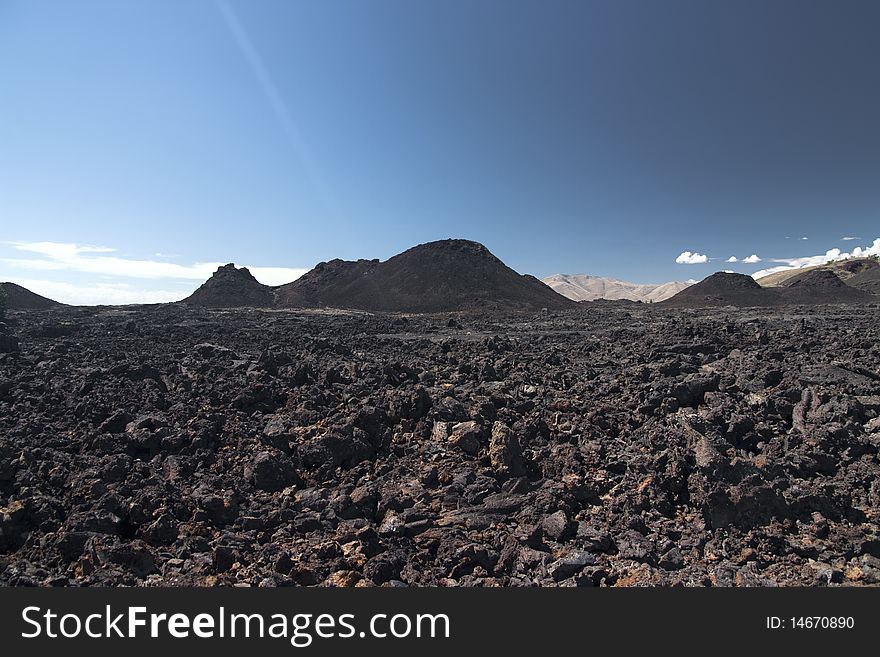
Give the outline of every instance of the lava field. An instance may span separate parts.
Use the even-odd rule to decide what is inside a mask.
[[[880,308],[877,304],[749,309],[673,309],[630,304],[597,303],[546,312],[462,313],[411,315],[312,310],[219,310],[173,305],[131,308],[60,308],[9,312],[6,354],[0,354],[0,584],[48,586],[793,586],[880,585]]]

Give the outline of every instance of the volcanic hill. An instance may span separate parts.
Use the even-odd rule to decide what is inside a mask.
[[[788,269],[772,273],[757,279],[758,283],[763,287],[782,287],[797,276],[810,271],[829,271],[835,274],[845,283],[850,284],[850,279],[863,274],[880,269],[880,262],[873,258],[851,258],[807,267]]]
[[[350,289],[372,285],[369,281],[359,280],[366,277],[379,265],[379,260],[367,260],[347,261],[339,259],[334,259],[328,262],[322,262],[293,282],[282,286],[278,289],[277,300],[279,305],[285,307],[343,307],[350,294]],[[375,289],[375,293],[380,294],[381,290]]]
[[[300,278],[277,289],[277,306],[282,307],[329,307],[392,312],[441,312],[480,309],[560,309],[574,306],[574,302],[558,294],[533,276],[519,274],[505,265],[483,245],[469,240],[449,239],[418,245],[383,262],[373,260],[345,261],[337,260],[320,264]]]
[[[789,279],[785,283],[781,290],[787,303],[810,304],[859,303],[869,302],[879,300],[869,292],[852,286],[844,281],[833,271],[829,269],[818,269],[805,272]]]
[[[231,263],[226,265],[219,267],[215,273],[191,295],[180,302],[186,304],[205,307],[225,308],[240,307],[268,307],[273,305],[275,297],[274,288],[259,283],[253,276],[247,268],[237,268]]]
[[[0,289],[6,296],[6,306],[10,309],[46,309],[63,305],[59,302],[47,298],[37,294],[19,285],[9,282],[1,282]]]
[[[847,285],[869,292],[876,295],[880,295],[880,266],[872,268],[866,269],[853,276],[846,281]]]
[[[743,274],[722,272],[716,272],[699,282],[683,290],[671,298],[659,303],[664,306],[681,307],[724,306],[728,305],[743,306],[761,306],[776,305],[779,301],[779,296],[775,290],[764,289],[751,277]]]
[[[841,280],[833,271],[826,269],[815,269],[802,272],[786,280],[785,286],[763,287],[751,277],[743,274],[719,272],[684,290],[661,304],[672,307],[743,306],[818,305],[824,304],[864,303],[878,300],[874,295],[851,286]]]

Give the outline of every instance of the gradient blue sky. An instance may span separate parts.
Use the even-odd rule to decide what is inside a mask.
[[[164,300],[185,295],[217,264],[230,261],[255,267],[264,282],[276,283],[329,258],[386,258],[416,243],[453,236],[480,240],[513,268],[537,275],[582,272],[644,282],[700,278],[724,267],[748,273],[792,259],[869,246],[880,233],[880,84],[880,3],[871,1],[551,0],[98,1],[0,0],[0,276],[73,301]],[[676,264],[684,250],[713,258],[703,264]],[[754,254],[762,260],[753,264],[723,262]]]

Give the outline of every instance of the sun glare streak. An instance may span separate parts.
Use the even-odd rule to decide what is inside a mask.
[[[250,38],[231,5],[227,0],[217,0],[217,5],[226,25],[230,32],[235,43],[257,81],[284,133],[304,168],[329,217],[338,222],[341,216],[337,209],[337,204],[325,181],[306,141],[299,127]]]

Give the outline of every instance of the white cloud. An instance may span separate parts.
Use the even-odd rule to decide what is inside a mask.
[[[806,237],[802,237],[799,239],[803,240],[807,240],[810,238]]]
[[[257,280],[265,285],[275,286],[285,284],[291,282],[306,273],[307,269],[301,268],[267,267],[247,267]]]
[[[206,280],[219,267],[226,263],[212,262],[183,265],[153,260],[133,259],[111,256],[86,254],[116,252],[113,248],[83,246],[65,243],[37,242],[33,243],[17,243],[13,245],[16,250],[37,253],[46,257],[40,259],[28,258],[1,258],[0,262],[19,268],[35,270],[73,270],[79,272],[129,278]],[[302,268],[268,267],[248,267],[258,281],[271,285],[291,282],[307,271]]]
[[[159,289],[139,289],[120,284],[80,284],[38,279],[16,279],[17,283],[38,294],[60,302],[75,305],[108,305],[158,303],[178,301],[187,296],[192,290],[187,291]]]
[[[783,263],[782,265],[758,271],[751,275],[756,279],[776,272],[825,264],[831,261],[838,261],[853,258],[873,256],[880,256],[880,238],[876,238],[870,246],[856,247],[850,252],[844,252],[837,248],[828,249],[823,255],[806,256],[795,258],[769,258],[769,262]]]
[[[857,257],[880,256],[880,238],[876,238],[873,242],[871,246],[865,247],[855,247],[852,252],[852,257]]]
[[[709,260],[707,256],[696,252],[684,251],[676,258],[675,262],[679,264],[700,264],[705,263]]]
[[[755,254],[753,254],[743,259],[743,263],[749,264],[753,264],[761,261],[761,258]]]
[[[94,254],[113,253],[115,249],[104,247],[84,247],[76,244],[45,242],[15,243],[14,248],[19,251],[40,254],[43,258],[4,258],[0,260],[6,264],[17,268],[46,271],[51,270],[71,270],[85,273],[134,278],[156,279],[165,278],[203,280],[210,276],[222,263],[198,263],[191,265],[182,265],[152,260],[133,259]]]
[[[734,263],[738,262],[738,258],[735,256],[731,256],[725,261],[729,263]]]
[[[851,241],[863,239],[860,237],[849,236],[845,236],[841,238],[841,241]]]
[[[74,258],[83,253],[108,253],[116,251],[112,248],[97,246],[80,245],[68,243],[46,242],[34,242],[30,243],[12,243],[17,250],[28,251],[44,255],[54,259]]]
[[[96,303],[149,303],[178,300],[186,296],[200,283],[206,280],[224,263],[214,262],[179,264],[148,259],[126,258],[108,254],[117,252],[114,248],[54,242],[17,242],[8,244],[23,254],[35,254],[41,257],[5,257],[0,259],[6,277],[27,287],[23,280],[39,285],[45,292],[32,288],[36,292],[67,303],[91,304]],[[255,278],[263,284],[278,285],[293,281],[308,270],[302,268],[247,266]],[[8,275],[13,270],[24,272],[65,272],[65,280],[61,281]],[[168,290],[153,282],[165,280],[185,285],[186,292]],[[134,279],[140,281],[136,287],[120,283],[119,279]],[[111,280],[110,285],[99,280]]]
[[[765,276],[782,271],[786,271],[792,269],[792,267],[786,266],[776,266],[757,271],[752,274],[753,279],[759,279]]]

